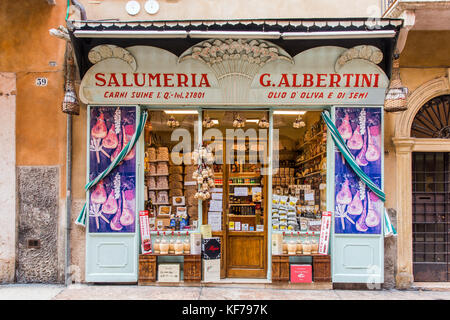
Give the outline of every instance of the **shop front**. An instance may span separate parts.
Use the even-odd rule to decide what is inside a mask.
[[[251,35],[237,36],[235,32],[190,30],[186,26],[179,31],[130,30],[104,24],[101,28],[84,24],[72,27],[71,34],[82,78],[78,95],[87,106],[87,168],[86,205],[76,222],[86,227],[86,282],[138,282],[144,284],[168,282],[221,282],[237,279],[278,283],[315,282],[383,283],[383,231],[385,221],[383,183],[383,106],[390,70],[392,50],[399,24],[396,20],[385,20],[381,28],[350,35],[346,30],[318,34],[309,39],[297,32],[297,38],[289,39],[289,32],[252,31]],[[158,37],[149,35],[159,31]]]

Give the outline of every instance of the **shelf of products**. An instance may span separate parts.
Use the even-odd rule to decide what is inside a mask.
[[[186,185],[185,182],[193,180],[191,177],[193,171],[192,166],[182,164],[178,165],[173,164],[169,158],[169,146],[163,146],[149,145],[146,149],[144,162],[145,166],[145,197],[146,195],[145,207],[149,212],[149,223],[151,231],[185,231],[197,229],[198,209],[197,205],[198,201],[193,197],[197,189],[197,185]]]

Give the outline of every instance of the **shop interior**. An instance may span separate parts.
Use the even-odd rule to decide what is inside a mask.
[[[321,212],[326,209],[326,127],[320,115],[320,110],[274,110],[271,125],[269,110],[230,110],[204,109],[201,113],[196,110],[177,109],[173,110],[149,110],[149,117],[145,129],[145,208],[149,210],[150,228],[155,236],[153,247],[161,254],[177,254],[189,252],[188,234],[199,230],[202,225],[208,225],[212,236],[221,239],[221,278],[267,278],[268,265],[269,228],[272,235],[272,254],[289,255],[312,255],[317,253],[321,222]],[[271,167],[268,162],[270,149],[274,150]],[[168,243],[168,250],[162,250],[163,241]],[[184,242],[175,251],[175,242]],[[273,239],[278,239],[278,248],[274,248]],[[196,134],[201,127],[202,141]],[[208,161],[201,161],[203,151]]]

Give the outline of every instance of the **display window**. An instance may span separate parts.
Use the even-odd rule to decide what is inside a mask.
[[[195,147],[196,131],[195,127],[198,120],[198,112],[194,110],[187,111],[179,110],[148,110],[149,115],[145,129],[145,156],[144,160],[145,174],[144,196],[145,206],[149,213],[149,225],[151,231],[181,231],[196,230],[199,224],[198,200],[196,196],[198,183],[193,177],[194,172],[199,169],[192,159],[192,153]]]
[[[273,166],[272,185],[272,205],[271,218],[272,230],[273,234],[282,233],[283,237],[282,254],[316,254],[318,250],[318,241],[321,229],[322,217],[322,212],[326,210],[327,200],[326,196],[327,150],[327,135],[326,126],[321,117],[321,111],[291,110],[280,110],[274,112],[273,118],[275,135],[273,152],[275,161]]]

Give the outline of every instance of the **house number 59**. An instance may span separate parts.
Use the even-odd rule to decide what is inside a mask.
[[[42,78],[36,78],[36,86],[47,86],[48,82],[48,79],[44,77]]]

